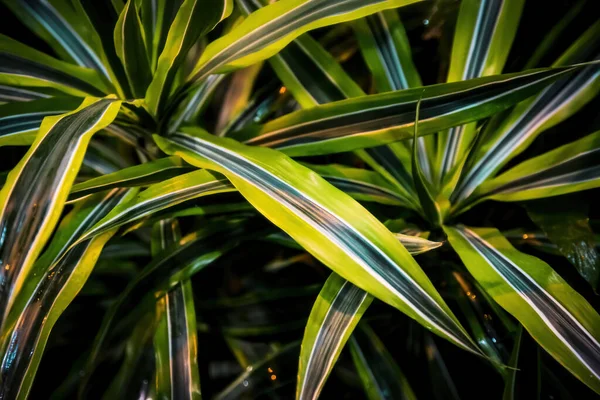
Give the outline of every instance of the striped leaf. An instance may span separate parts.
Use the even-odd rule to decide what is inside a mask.
[[[484,196],[498,201],[520,201],[555,196],[600,187],[600,130],[581,139],[521,163],[482,185],[473,195],[473,199]]]
[[[165,315],[159,325],[155,339],[155,345],[165,348],[157,359],[157,394],[166,398],[181,399],[200,399],[200,382],[197,361],[197,336],[196,319],[191,281],[180,282],[180,283],[159,300],[158,306],[163,307]]]
[[[134,98],[143,98],[147,88],[152,79],[152,73],[150,69],[150,61],[145,47],[141,24],[135,5],[133,4],[135,0],[128,0],[119,17],[114,32],[114,40],[116,53],[122,63],[130,85]]]
[[[463,202],[486,180],[493,175],[510,160],[527,148],[539,134],[562,121],[576,112],[600,92],[600,62],[592,62],[572,75],[552,84],[536,96],[516,106],[509,115],[499,121],[488,124],[489,128],[481,131],[479,143],[473,150],[465,172],[451,198],[453,203]],[[568,65],[600,57],[600,44],[596,39],[600,32],[600,21],[594,24],[556,61],[554,65]]]
[[[372,296],[341,277],[334,272],[330,276],[321,290],[317,299],[314,304],[305,329],[300,356],[299,373],[296,394],[297,399],[317,399],[344,346],[364,313],[373,300]],[[420,254],[439,246],[422,238],[399,234],[395,235],[411,254]]]
[[[296,393],[296,399],[317,399],[325,383],[346,342],[373,299],[371,295],[347,281],[333,272],[327,280],[314,304],[305,329],[300,356],[298,379]]]
[[[106,82],[110,82],[110,74],[104,64],[104,56],[99,38],[87,19],[78,1],[56,0],[51,1],[37,0],[8,0],[4,1],[20,20],[41,37],[66,61],[71,61],[77,65],[98,71]]]
[[[428,87],[354,98],[298,111],[260,126],[250,127],[239,136],[249,144],[278,148],[292,156],[327,154],[377,146],[413,137],[416,104],[422,97],[419,135],[425,135],[460,124],[481,119],[496,113],[530,96],[557,79],[584,68],[583,66],[569,67],[538,70],[488,77],[453,83],[434,85]]]
[[[41,251],[58,221],[72,184],[82,162],[85,151],[92,135],[112,122],[120,108],[121,102],[110,99],[96,99],[90,98],[85,100],[79,108],[72,112],[58,116],[44,118],[36,140],[25,156],[10,173],[0,193],[0,231],[5,233],[0,238],[0,302],[3,306],[2,315],[4,320],[33,263]],[[24,229],[11,229],[19,225]]]
[[[59,229],[47,252],[36,264],[33,275],[17,298],[15,305],[10,314],[2,334],[2,362],[0,366],[0,372],[3,378],[0,387],[1,398],[26,399],[34,378],[50,333],[55,323],[83,286],[92,270],[104,245],[116,231],[110,231],[93,239],[68,247],[85,228],[108,212],[113,205],[127,198],[126,190],[115,190],[105,196],[97,196],[88,200],[86,205],[69,214]]]
[[[157,315],[161,316],[154,338],[154,343],[156,358],[156,391],[159,398],[184,399],[200,398],[200,382],[197,361],[197,334],[195,310],[191,282],[187,280],[179,283],[164,296],[157,300]],[[160,220],[153,229],[153,255],[156,255],[177,243],[180,239],[176,220]]]
[[[210,44],[202,55],[190,77],[191,82],[199,81],[216,72],[225,72],[250,65],[273,56],[298,36],[310,30],[325,26],[355,19],[378,11],[402,6],[413,3],[419,0],[381,0],[353,1],[331,0],[283,0],[269,5],[254,12],[239,25],[226,35]]]
[[[355,21],[353,25],[361,52],[373,76],[377,90],[380,93],[422,86],[421,80],[412,59],[410,45],[404,28],[395,10],[389,10],[371,15],[363,19]]]
[[[385,347],[383,343],[375,333],[367,324],[363,322],[359,326],[350,339],[350,348],[352,357],[367,396],[369,400],[399,399],[400,400],[416,400],[416,397],[409,383],[392,356]]]
[[[118,187],[125,187],[148,186],[152,184],[170,179],[195,170],[195,168],[183,163],[181,159],[177,157],[167,157],[127,168],[79,183],[73,186],[69,197],[69,201],[74,201],[94,193]]]
[[[153,185],[140,193],[130,201],[116,207],[104,218],[86,232],[83,238],[89,238],[100,234],[109,230],[138,220],[146,216],[164,209],[201,196],[234,191],[235,189],[225,178],[217,176],[203,170],[187,173]]]
[[[163,110],[178,68],[191,48],[198,39],[214,28],[217,24],[232,12],[232,0],[185,0],[181,5],[172,23],[163,49],[157,62],[157,66],[151,83],[147,90],[145,98],[150,111],[155,115],[159,115]]]
[[[31,145],[34,141],[42,121],[47,116],[56,115],[66,113],[77,108],[81,102],[81,99],[68,97],[58,98],[55,97],[51,99],[42,99],[30,101],[23,103],[12,103],[0,105],[0,147],[8,145]]]
[[[507,58],[517,30],[524,0],[486,0],[482,1],[463,1],[461,5],[456,26],[448,75],[448,82],[452,82],[497,74],[501,73]],[[438,139],[439,151],[439,167],[441,177],[448,175],[465,156],[477,132],[475,123],[452,128],[446,132],[441,133]]]
[[[495,228],[453,228],[447,227],[445,230],[452,245],[469,271],[498,304],[515,317],[544,349],[573,374],[591,388],[600,394],[600,342],[600,316],[584,298],[574,290],[547,264],[539,259],[517,251]]]
[[[395,10],[387,10],[354,22],[354,27],[360,50],[373,76],[376,88],[379,93],[401,90],[423,86],[421,80],[412,59],[410,44],[404,28]],[[410,141],[402,143],[393,143],[389,145],[362,150],[357,153],[367,164],[400,187],[406,188],[412,198],[417,199],[410,174],[412,169],[410,151]],[[435,149],[432,143],[433,136],[426,136],[418,140],[421,167],[426,175],[431,177],[431,169],[429,160],[431,153],[428,149]]]
[[[0,84],[9,86],[24,87],[34,91],[39,87],[43,90],[49,88],[61,91],[70,95],[82,97],[87,95],[100,96],[111,91],[103,83],[97,72],[60,61],[20,43],[4,35],[0,35]]]
[[[348,167],[343,165],[336,164],[324,165],[318,165],[303,163],[306,166],[319,174],[332,185],[348,194],[356,200],[370,202],[376,202],[384,204],[403,206],[410,204],[408,199],[386,180],[381,177],[378,173],[364,169]]]
[[[315,173],[296,163],[282,154],[269,149],[248,147],[226,138],[218,138],[196,129],[192,134],[177,133],[167,138],[155,137],[157,143],[167,154],[178,155],[194,165],[207,167],[225,174],[242,195],[260,212],[288,234],[313,255],[340,275],[368,292],[400,310],[442,336],[461,347],[478,354],[478,350],[418,265],[394,236],[381,223],[347,195],[330,185]]]

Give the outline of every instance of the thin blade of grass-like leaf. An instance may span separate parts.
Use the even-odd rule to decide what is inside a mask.
[[[194,198],[212,194],[235,191],[234,187],[224,178],[212,174],[207,171],[196,171],[177,176],[166,181],[152,185],[130,201],[115,208],[104,218],[86,232],[84,238],[92,237],[113,228],[136,221],[145,216]]]
[[[516,34],[524,0],[500,0],[496,1],[466,1],[461,4],[453,42],[451,59],[448,75],[448,82],[452,82],[497,74],[501,73],[509,53],[510,48]],[[438,138],[439,152],[438,166],[440,177],[445,180],[449,180],[447,176],[466,155],[476,133],[476,123],[458,126],[440,134]],[[455,175],[461,171],[454,171]]]
[[[187,280],[179,283],[166,294],[157,301],[157,314],[161,318],[154,337],[154,343],[156,358],[156,387],[157,395],[161,398],[184,399],[200,398],[200,384],[197,360],[197,336],[196,319],[191,282]],[[174,245],[180,240],[177,220],[161,220],[154,226],[152,244],[154,256]]]
[[[80,199],[93,193],[110,189],[117,187],[124,187],[147,186],[170,179],[195,170],[197,168],[184,164],[180,158],[176,157],[167,157],[127,168],[79,183],[73,186],[69,197],[70,202]]]

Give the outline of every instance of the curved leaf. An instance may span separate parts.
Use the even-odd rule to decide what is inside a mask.
[[[327,378],[349,337],[373,299],[371,295],[347,281],[333,272],[326,282],[313,306],[305,331],[300,355],[298,380],[296,394],[296,399],[314,399],[318,398]]]
[[[38,260],[29,279],[17,297],[2,334],[3,344],[2,363],[0,367],[3,378],[0,393],[4,398],[26,398],[34,378],[49,335],[56,321],[83,286],[87,279],[105,243],[116,231],[109,232],[95,239],[69,248],[81,232],[95,220],[100,219],[111,207],[127,198],[128,194],[126,190],[116,190],[103,197],[97,197],[90,199],[85,206],[69,214],[59,229],[47,252]]]
[[[234,191],[235,189],[226,179],[215,176],[207,171],[201,170],[174,177],[166,181],[155,184],[137,195],[134,199],[115,208],[104,218],[86,232],[83,238],[89,238],[100,234],[109,230],[137,220],[148,215],[191,199],[197,198],[206,195]]]
[[[69,201],[74,201],[93,193],[110,189],[117,187],[126,187],[145,186],[176,177],[196,169],[183,163],[181,159],[177,157],[167,157],[127,168],[108,174],[82,182],[73,186],[69,197]]]
[[[292,237],[308,251],[336,272],[356,285],[398,309],[462,348],[480,354],[478,350],[418,265],[398,241],[381,223],[347,195],[331,186],[316,174],[281,154],[269,149],[248,147],[226,138],[218,138],[197,129],[192,135],[178,133],[167,138],[155,137],[156,142],[166,153],[180,156],[194,165],[207,167],[225,174],[241,193],[255,208]]]
[[[60,116],[44,118],[38,136],[26,155],[10,173],[0,193],[0,269],[0,303],[3,307],[2,314],[4,320],[32,265],[57,223],[72,184],[82,162],[87,145],[92,135],[112,122],[120,108],[121,102],[110,99],[90,99],[85,100],[77,110]],[[16,226],[28,227],[25,229],[11,229]]]
[[[239,138],[246,139],[246,144],[275,147],[292,156],[327,154],[377,146],[409,138],[413,136],[416,104],[422,97],[419,135],[425,135],[492,115],[530,96],[557,79],[584,68],[583,66],[527,71],[522,73],[501,75],[445,84],[349,99],[298,111],[270,122],[262,126],[250,127],[240,134]],[[587,68],[600,69],[600,66],[592,65]]]
[[[43,119],[47,116],[62,114],[73,110],[77,108],[81,102],[81,99],[68,97],[58,98],[55,97],[51,99],[42,99],[30,101],[23,103],[11,103],[0,105],[0,146],[13,145],[29,145],[34,142],[39,128]]]
[[[191,82],[198,81],[213,73],[224,72],[250,65],[274,55],[301,34],[313,29],[358,18],[385,9],[398,7],[413,3],[419,0],[353,0],[349,1],[337,0],[282,0],[255,11],[229,33],[209,45],[198,62],[190,78]]]
[[[469,271],[492,297],[524,326],[542,347],[567,369],[596,392],[600,393],[600,317],[589,303],[544,262],[536,258],[519,252],[494,228],[455,228],[445,227],[449,240]]]
[[[60,61],[20,43],[4,35],[0,35],[0,84],[19,87],[23,86],[32,90],[37,87],[44,89],[49,88],[56,89],[68,94],[81,97],[88,95],[101,96],[105,93],[110,93],[109,89],[105,87],[96,71],[79,67]]]

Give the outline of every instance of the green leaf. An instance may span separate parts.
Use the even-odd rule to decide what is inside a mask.
[[[566,257],[584,279],[597,291],[600,280],[600,257],[595,247],[596,243],[594,234],[590,227],[587,204],[578,196],[568,196],[561,201],[550,199],[527,203],[526,208],[529,216],[536,225],[541,228],[549,239],[556,244],[560,254]],[[575,209],[572,204],[578,204]]]
[[[337,164],[323,165],[317,165],[304,163],[302,164],[316,172],[331,184],[359,201],[374,202],[385,204],[401,206],[406,206],[410,204],[403,194],[397,191],[395,187],[377,173],[369,170],[349,167]]]
[[[124,69],[129,81],[133,96],[136,98],[143,98],[145,94],[146,90],[152,79],[152,73],[150,69],[150,61],[146,52],[140,19],[136,11],[136,6],[132,3],[136,0],[128,0],[120,15],[114,30],[114,40],[116,53],[123,65]]]
[[[156,358],[156,387],[157,395],[161,398],[184,399],[200,398],[200,381],[197,362],[197,337],[196,318],[191,281],[187,280],[179,283],[164,296],[157,300],[157,314],[162,316],[154,337],[154,343]],[[169,248],[180,240],[177,222],[176,220],[160,220],[153,229],[153,251],[154,255]]]
[[[25,87],[35,91],[36,87],[44,90],[48,88],[59,90],[67,94],[80,97],[88,95],[99,96],[111,92],[103,83],[97,72],[60,61],[20,43],[4,35],[0,35],[0,84],[17,87]]]
[[[38,129],[43,119],[47,116],[62,114],[77,109],[82,99],[66,97],[60,98],[53,97],[52,99],[42,99],[30,101],[22,103],[11,103],[0,105],[0,146],[31,145],[35,140]]]
[[[501,201],[513,201],[528,200],[549,197],[600,187],[600,166],[598,162],[598,156],[600,152],[600,130],[583,138],[536,157],[523,162],[487,182],[474,192],[471,201],[481,201],[483,197]]]
[[[358,18],[386,9],[399,7],[413,3],[419,0],[372,0],[347,2],[339,0],[322,0],[315,2],[304,0],[282,0],[262,8],[254,12],[239,25],[226,35],[213,42],[208,46],[191,74],[190,81],[195,82],[203,79],[210,74],[229,71],[250,65],[273,56],[294,39],[309,30]]]
[[[422,97],[419,135],[425,135],[492,115],[530,96],[560,77],[582,69],[583,65],[571,67],[538,70],[480,78],[466,81],[431,86],[375,95],[364,96],[323,105],[295,112],[260,126],[249,128],[239,136],[248,144],[275,147],[292,156],[328,154],[381,145],[413,137],[416,104]],[[600,66],[592,65],[587,68],[600,69]]]
[[[187,53],[195,42],[201,37],[213,29],[217,24],[232,12],[232,0],[209,0],[205,1],[193,0],[184,0],[171,26],[163,49],[158,59],[157,66],[153,79],[147,90],[145,99],[151,112],[156,116],[161,114],[169,94],[178,68],[183,61]]]
[[[416,400],[416,396],[406,378],[396,363],[393,357],[387,350],[382,342],[372,329],[366,323],[362,322],[358,327],[350,339],[350,347],[352,358],[356,367],[367,396],[368,400],[398,399],[403,400]]]
[[[452,82],[497,74],[501,73],[507,58],[518,27],[524,0],[503,0],[501,1],[467,1],[461,2],[452,48],[452,52],[448,76],[448,82]],[[438,167],[442,178],[449,174],[466,155],[477,133],[476,124],[472,123],[467,125],[458,126],[440,134],[438,138],[439,156]]]
[[[347,195],[325,182],[321,177],[278,152],[268,149],[245,146],[230,139],[216,137],[195,129],[193,135],[177,133],[167,138],[155,136],[156,143],[168,154],[178,155],[194,165],[208,168],[222,172],[255,208],[288,234],[308,251],[341,276],[415,319],[430,329],[461,347],[479,355],[478,350],[418,265],[393,235],[381,223]]]
[[[395,10],[387,10],[356,21],[353,24],[361,52],[373,76],[377,90],[380,93],[422,86],[422,82],[411,57],[411,48],[404,27]]]
[[[223,178],[212,174],[207,171],[202,170],[192,172],[152,185],[129,201],[115,208],[104,218],[86,232],[83,238],[89,238],[100,234],[109,230],[138,220],[143,217],[195,198],[207,195],[228,192],[236,190]]]
[[[331,371],[348,339],[364,313],[373,300],[372,296],[333,272],[327,280],[314,304],[305,329],[300,356],[299,375],[296,394],[297,399],[312,399],[318,397]],[[437,247],[442,244],[407,235],[397,234],[395,235],[411,254],[420,254]]]
[[[65,217],[48,249],[35,265],[23,289],[18,295],[2,332],[2,352],[0,369],[3,379],[0,395],[7,398],[25,399],[30,389],[50,333],[56,321],[83,286],[92,270],[105,243],[116,231],[110,231],[93,239],[72,246],[78,236],[96,220],[100,219],[113,206],[126,199],[129,195],[126,190],[115,190],[104,196],[94,196]]]
[[[557,124],[572,115],[597,95],[600,90],[600,63],[596,61],[588,64],[584,68],[578,69],[577,73],[564,78],[552,84],[536,96],[517,105],[506,117],[499,115],[500,121],[493,121],[480,134],[481,138],[471,153],[470,160],[465,167],[465,172],[451,198],[452,203],[462,203],[486,180],[500,170],[506,163],[526,149],[540,133]],[[600,45],[596,39],[600,33],[600,21],[594,24],[555,62],[555,66],[573,64],[591,59],[598,59]]]
[[[296,399],[313,399],[318,398],[325,383],[346,342],[366,310],[373,300],[372,296],[333,272],[326,282],[313,306],[304,334],[300,356],[298,379],[296,393]]]
[[[0,193],[0,232],[3,232],[0,239],[0,279],[3,283],[0,290],[0,302],[3,306],[2,320],[4,320],[34,261],[41,251],[58,221],[72,184],[82,162],[85,151],[92,135],[112,122],[120,108],[121,102],[110,99],[97,99],[89,98],[84,101],[79,108],[72,112],[58,116],[44,118],[36,140],[25,156],[10,173]],[[16,226],[27,226],[27,229],[12,229]]]
[[[167,157],[127,168],[79,183],[73,186],[69,197],[70,202],[78,200],[90,194],[118,187],[127,187],[146,186],[179,176],[196,169],[182,162],[181,158],[175,157]]]
[[[40,0],[21,1],[13,0],[7,0],[3,3],[9,6],[19,19],[46,41],[53,49],[67,61],[73,61],[76,65],[93,69],[101,74],[106,82],[110,82],[110,75],[102,60],[103,53],[98,36],[89,23],[78,1],[55,0],[51,2]]]
[[[589,387],[600,393],[600,345],[598,341],[600,337],[600,316],[584,298],[574,290],[547,264],[539,259],[517,251],[495,228],[455,228],[445,227],[451,245],[452,245],[469,271],[492,297],[499,304],[517,319],[540,345],[561,364]]]

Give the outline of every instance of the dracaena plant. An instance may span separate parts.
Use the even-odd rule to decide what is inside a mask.
[[[570,7],[531,54],[519,54],[522,70],[505,67],[517,40],[525,0],[473,0],[428,2],[416,0],[104,0],[3,0],[5,14],[19,19],[32,35],[0,35],[0,140],[3,174],[0,202],[0,399],[46,398],[51,388],[54,398],[201,398],[233,399],[244,398],[362,398],[377,399],[460,398],[466,389],[455,381],[466,375],[495,390],[473,398],[531,398],[549,393],[558,398],[576,389],[573,399],[600,392],[600,317],[594,305],[600,266],[587,206],[600,182],[600,136],[582,110],[600,91],[600,20],[578,27],[587,10],[584,1]],[[441,31],[439,84],[423,84],[410,47]],[[578,34],[559,50],[562,35],[575,25]],[[564,127],[558,140],[540,141],[554,127]],[[64,354],[73,368],[53,370]],[[468,364],[452,369],[447,354]],[[413,35],[429,23],[428,34]]]

